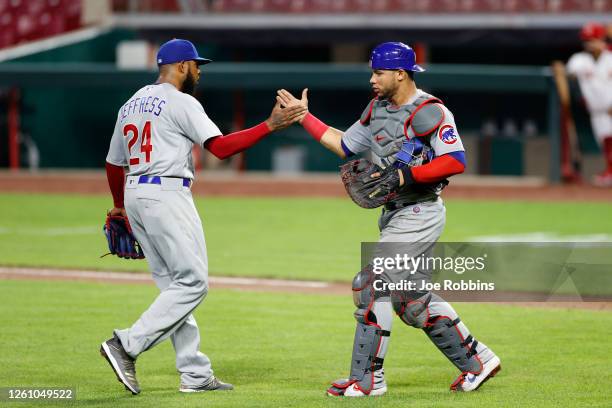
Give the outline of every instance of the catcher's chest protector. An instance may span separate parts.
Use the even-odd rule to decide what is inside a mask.
[[[372,161],[381,166],[386,167],[396,161],[395,155],[400,150],[404,140],[415,137],[415,132],[411,125],[415,119],[416,113],[419,113],[419,127],[430,127],[429,134],[438,128],[439,122],[435,124],[436,118],[429,120],[429,116],[424,108],[428,105],[434,103],[442,103],[440,100],[427,93],[418,98],[412,103],[398,107],[393,105],[387,100],[372,100],[361,116],[360,121],[365,127],[369,124],[372,134],[371,145]],[[422,137],[422,143],[430,149],[428,137]],[[425,121],[430,123],[423,123],[424,115],[428,115]],[[419,134],[419,136],[430,136],[427,134]]]

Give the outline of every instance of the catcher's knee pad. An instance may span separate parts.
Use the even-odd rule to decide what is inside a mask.
[[[408,325],[418,328],[424,328],[429,318],[429,311],[428,307],[432,296],[430,292],[408,291],[393,291],[391,294],[392,304],[395,311],[402,321]]]
[[[447,316],[436,316],[430,318],[423,329],[429,338],[444,355],[461,371],[475,374],[479,374],[482,370],[482,364],[477,355],[477,349],[478,341],[468,334],[465,339],[456,325],[462,320],[458,317],[454,320]]]
[[[355,318],[358,322],[364,322],[368,321],[373,323],[377,323],[376,317],[372,312],[372,308],[376,300],[381,298],[388,297],[389,293],[386,291],[378,291],[374,290],[373,283],[378,275],[374,274],[371,265],[366,265],[361,271],[357,273],[353,279],[352,284],[353,299],[354,303],[357,308],[354,314]]]
[[[361,308],[366,308],[374,299],[374,292],[372,284],[375,276],[371,265],[367,265],[355,275],[352,282],[353,300],[356,307]]]

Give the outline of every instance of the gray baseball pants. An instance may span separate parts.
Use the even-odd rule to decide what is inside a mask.
[[[180,374],[182,384],[196,386],[206,383],[213,374],[209,358],[199,351],[200,337],[198,326],[192,313],[208,293],[208,264],[205,238],[200,218],[193,202],[190,189],[182,186],[182,179],[162,178],[162,185],[138,184],[137,177],[127,177],[125,192],[125,206],[134,235],[141,245],[155,282],[161,292],[150,306],[130,328],[115,331],[127,353],[134,358],[170,337],[176,353],[176,367]]]
[[[410,243],[410,245],[399,245],[403,248],[409,247],[414,256],[419,256],[420,254],[431,255],[435,244],[441,236],[445,225],[446,215],[446,210],[441,197],[437,201],[421,203],[391,212],[384,212],[379,219],[380,238],[378,242],[383,244],[383,248],[393,247],[392,243]],[[392,327],[394,311],[390,301],[389,297],[381,297],[375,301],[372,311],[376,316],[377,322],[383,330],[391,331]],[[430,316],[447,316],[453,320],[459,316],[452,306],[438,295],[432,292],[432,299],[429,306]],[[413,276],[392,276],[389,280],[395,282],[405,279],[413,281],[422,281],[431,282],[431,270],[418,270]],[[483,363],[495,356],[484,343],[479,342],[477,347],[478,356]],[[381,345],[377,357],[384,358],[388,347],[390,337],[381,337]],[[459,322],[457,327],[465,338],[469,335],[469,331],[464,322]]]

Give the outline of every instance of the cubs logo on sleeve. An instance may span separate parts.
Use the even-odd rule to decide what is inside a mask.
[[[450,125],[444,125],[439,131],[438,136],[440,140],[446,144],[451,145],[457,142],[457,133],[454,127]]]

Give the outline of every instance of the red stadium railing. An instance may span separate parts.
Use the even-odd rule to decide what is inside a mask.
[[[44,38],[73,30],[81,27],[81,0],[0,0],[0,48],[6,47],[20,43]]]

